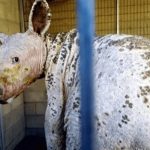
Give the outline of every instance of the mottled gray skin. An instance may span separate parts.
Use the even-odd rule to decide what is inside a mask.
[[[148,39],[141,37],[129,35],[108,35],[103,37],[95,37],[93,44],[93,68],[94,72],[93,76],[94,82],[94,92],[95,96],[94,115],[95,136],[94,143],[95,150],[150,150],[150,78],[150,42]],[[1,48],[0,53],[1,59],[0,76],[1,100],[6,102],[2,91],[6,91],[3,87],[4,81],[2,80],[12,81],[13,78],[7,75],[12,73],[12,68],[19,65],[19,70],[17,66],[17,79],[13,81],[18,87],[14,89],[10,87],[9,91],[11,96],[15,96],[20,92],[20,86],[17,85],[23,82],[21,72],[19,71],[20,67],[23,71],[27,71],[22,61],[21,56],[26,60],[26,65],[29,69],[29,74],[34,71],[34,79],[38,78],[41,73],[44,72],[48,98],[48,103],[45,118],[45,132],[48,150],[60,150],[64,149],[69,150],[81,150],[80,137],[80,121],[81,117],[80,110],[80,91],[79,68],[78,69],[79,61],[78,33],[75,29],[67,33],[58,33],[54,39],[48,36],[43,38],[49,23],[45,23],[46,28],[41,27],[41,25],[37,26],[39,22],[34,22],[35,16],[31,19],[35,12],[33,10],[39,8],[35,6],[42,2],[43,8],[47,8],[47,4],[45,0],[36,0],[30,14],[29,30],[25,33],[13,36],[20,44],[20,49],[16,48],[19,53],[20,62],[14,63],[10,65],[2,54],[5,52],[4,47],[7,47],[7,58],[14,56],[14,50],[8,50],[9,45],[14,43],[2,39],[7,39],[8,37],[1,38],[2,48]],[[24,82],[24,89],[32,82]],[[34,51],[34,60],[32,55],[24,55],[30,53]],[[8,86],[12,85],[11,81]],[[3,65],[5,69],[1,69]],[[38,61],[42,59],[44,61]],[[28,40],[30,41],[28,45]]]
[[[120,149],[133,150],[146,150],[150,149],[150,144],[149,142],[150,138],[149,134],[150,130],[149,126],[150,124],[150,104],[149,100],[150,96],[150,88],[149,84],[150,78],[150,41],[142,37],[127,35],[109,35],[101,38],[97,36],[94,41],[93,60],[94,79],[95,83],[94,89],[96,102],[94,107],[95,115],[94,120],[96,133],[95,142],[95,150],[116,150]],[[49,51],[46,63],[46,85],[48,92],[48,105],[46,113],[46,124],[45,128],[48,146],[48,149],[69,149],[67,150],[81,149],[80,140],[79,142],[80,136],[80,88],[78,64],[78,60],[79,52],[77,31],[72,30],[66,34],[60,33],[52,40],[48,41],[49,45],[48,46]]]

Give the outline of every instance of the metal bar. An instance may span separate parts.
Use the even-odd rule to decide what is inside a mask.
[[[117,34],[120,34],[120,0],[116,0],[117,8]]]
[[[80,70],[81,90],[81,138],[82,150],[92,150],[93,145],[92,143],[94,130],[93,129],[93,95],[92,66],[92,57],[93,39],[94,33],[95,26],[94,28],[95,23],[94,18],[94,0],[87,0],[89,1],[81,0],[77,0],[77,5],[78,23],[78,27],[80,39]]]
[[[4,134],[3,121],[3,115],[2,106],[0,103],[0,150],[5,150],[5,145],[4,138]]]
[[[25,31],[24,21],[24,17],[23,13],[24,15],[23,3],[24,5],[23,0],[18,0],[19,12],[20,16],[19,14],[20,20],[20,31],[23,32]]]

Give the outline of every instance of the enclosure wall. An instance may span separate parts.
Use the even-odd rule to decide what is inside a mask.
[[[123,33],[129,34],[138,35],[144,36],[150,38],[150,1],[148,0],[129,0],[123,1],[125,0],[120,0],[120,32]]]
[[[119,19],[120,20],[119,25],[120,33],[139,35],[147,37],[150,37],[150,1],[148,0],[118,0],[120,4],[119,9],[120,10]],[[63,0],[59,2],[49,2],[51,0],[48,0],[52,11],[52,20],[51,24],[52,24],[49,31],[51,34],[55,34],[59,32],[65,31],[66,32],[70,30],[71,29],[76,27],[76,1],[74,0]],[[96,0],[95,12],[96,24],[96,34],[99,35],[103,35],[117,32],[117,0]],[[28,22],[28,16],[31,6],[34,1],[35,0],[24,0],[24,8],[26,8],[24,13],[25,21],[25,27],[27,30]]]
[[[44,117],[47,101],[46,91],[45,87],[44,80],[38,80],[27,89],[24,93],[25,110],[26,126],[26,134],[29,135],[33,135],[44,136]]]
[[[3,32],[9,34],[15,33],[20,31],[20,23],[19,10],[18,6],[19,8],[18,0],[0,0],[0,32]]]

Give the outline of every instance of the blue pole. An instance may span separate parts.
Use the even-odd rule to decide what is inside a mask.
[[[95,23],[94,22],[94,0],[86,0],[88,1],[82,0],[77,0],[77,6],[78,22],[78,26],[80,41],[80,70],[81,90],[81,138],[82,150],[92,150],[93,132],[94,134],[93,125],[93,91],[92,64],[92,53],[93,45],[94,27]]]

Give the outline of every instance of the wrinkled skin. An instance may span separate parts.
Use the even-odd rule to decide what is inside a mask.
[[[13,35],[9,37],[3,34],[0,34],[0,39],[1,43],[0,50],[0,97],[1,103],[7,102],[7,99],[11,97],[15,97],[44,72],[48,98],[48,103],[45,116],[45,132],[48,150],[60,150],[64,149],[71,150],[81,150],[80,135],[80,121],[81,117],[80,110],[80,84],[78,64],[79,64],[79,49],[78,44],[79,38],[77,30],[72,30],[67,33],[58,33],[55,38],[51,38],[48,36],[44,36],[50,22],[50,15],[48,12],[48,6],[45,0],[36,0],[32,7],[29,19],[29,29],[26,33]],[[150,150],[150,100],[150,40],[141,37],[129,35],[108,35],[103,37],[95,37],[93,44],[93,72],[95,100],[94,111],[95,115],[93,119],[94,120],[95,134],[94,144],[95,150]]]
[[[10,36],[3,40],[1,38],[0,55],[0,100],[3,100],[3,103],[7,102],[6,100],[11,97],[15,97],[23,91],[29,84],[33,82],[33,80],[40,76],[40,75],[42,71],[43,64],[43,60],[46,54],[45,47],[43,40],[38,35],[34,33],[27,32],[23,34],[17,34]],[[33,43],[34,40],[34,45]]]

